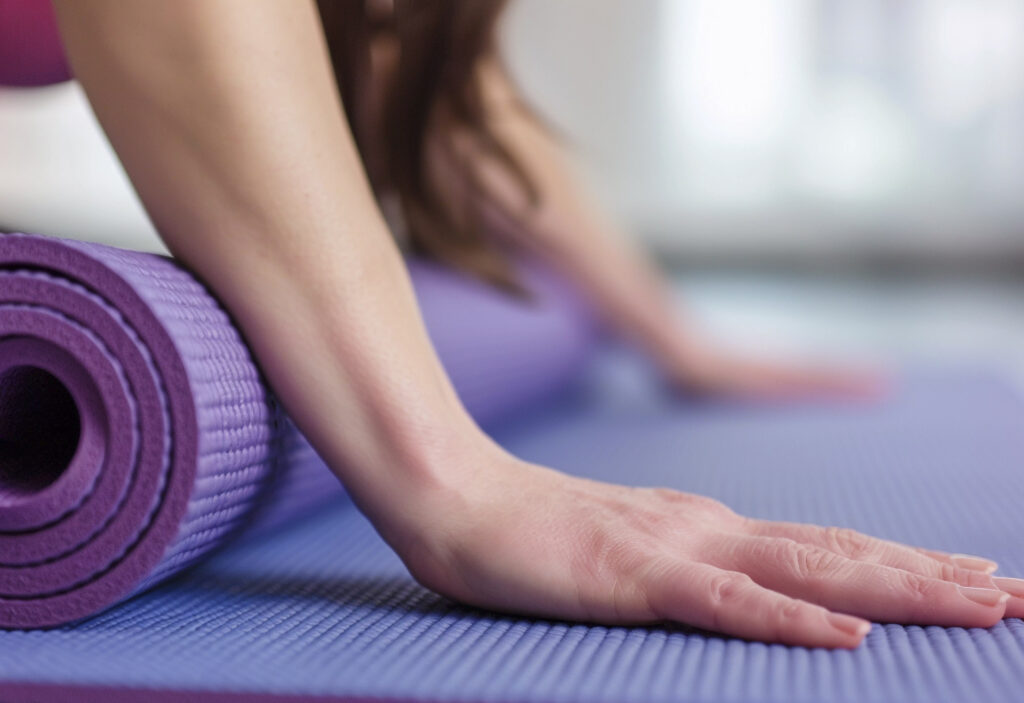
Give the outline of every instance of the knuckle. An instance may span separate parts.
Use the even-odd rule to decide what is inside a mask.
[[[786,599],[785,601],[773,606],[769,614],[768,624],[772,631],[772,637],[775,639],[783,639],[792,630],[795,621],[804,616],[806,611],[801,602],[795,599]]]
[[[795,599],[789,599],[778,606],[776,611],[778,619],[784,622],[794,620],[798,618],[803,614],[804,610],[803,604],[799,601]]]
[[[609,617],[617,621],[631,619],[648,619],[651,615],[648,605],[656,598],[652,591],[652,584],[665,582],[671,569],[657,553],[641,544],[636,545],[620,540],[601,531],[596,531],[585,538],[568,563],[576,601],[587,616],[596,619]]]
[[[610,591],[610,605],[614,620],[619,622],[638,619],[644,620],[653,618],[655,614],[651,602],[651,597],[647,585],[631,577],[620,577],[613,580]],[[590,612],[597,612],[597,607],[591,607]]]
[[[965,584],[966,586],[965,576],[958,568],[951,564],[942,563],[938,563],[936,576],[942,580]]]
[[[868,536],[849,528],[834,527],[825,528],[827,542],[832,549],[852,559],[861,559],[871,554],[874,550],[874,544]]]
[[[702,520],[711,519],[731,524],[741,520],[740,516],[722,502],[710,497],[682,492],[662,487],[638,489],[658,507],[668,509],[667,515],[678,516],[683,515]]]
[[[831,551],[802,544],[795,543],[787,547],[789,560],[795,572],[801,579],[808,580],[830,576],[837,572],[843,561],[843,557]]]
[[[901,596],[905,598],[909,598],[916,602],[927,602],[932,598],[934,590],[932,582],[928,579],[912,573],[904,572],[900,574],[897,587]]]
[[[649,489],[649,493],[659,500],[672,504],[684,502],[685,494],[684,494],[672,489],[661,487],[654,487]]]
[[[646,541],[638,535],[633,535],[633,540],[623,540],[622,536],[601,526],[582,531],[576,537],[576,541],[567,565],[574,583],[594,585],[598,590],[610,588],[625,576],[635,573],[640,567],[650,560],[653,550],[648,549]]]
[[[723,503],[715,499],[705,496],[694,496],[694,501],[695,505],[699,506],[709,511],[716,513],[721,513],[732,512]]]
[[[935,578],[965,586],[993,587],[994,585],[990,575],[979,572],[961,568],[954,565],[939,562],[936,566],[935,571]]]
[[[651,557],[636,572],[632,577],[622,576],[614,582],[612,597],[617,616],[625,610],[618,605],[625,602],[624,595],[630,593],[647,613],[656,618],[671,619],[678,601],[676,585],[683,577],[679,564],[663,558]]]
[[[671,489],[663,488],[654,489],[659,497],[663,500],[695,510],[700,510],[713,515],[732,514],[731,510],[720,501],[706,496],[679,492]]]
[[[710,604],[715,611],[735,603],[741,596],[754,582],[748,575],[739,573],[713,576],[708,585],[708,592]]]

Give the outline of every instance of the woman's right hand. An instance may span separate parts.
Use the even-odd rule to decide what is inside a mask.
[[[672,621],[744,638],[796,645],[847,648],[858,646],[871,626],[868,620],[923,625],[989,627],[1005,616],[1024,615],[1023,580],[992,578],[993,561],[921,550],[843,529],[747,519],[712,499],[661,488],[633,488],[577,478],[504,456],[459,485],[435,491],[420,507],[421,525],[393,542],[414,576],[425,586],[463,603],[507,612],[608,624],[635,624]]]

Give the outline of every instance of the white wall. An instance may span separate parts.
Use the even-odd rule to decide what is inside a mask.
[[[506,42],[512,68],[537,104],[578,141],[584,171],[607,205],[638,230],[669,251],[896,252],[954,256],[1024,251],[1024,39],[1024,0],[645,0],[517,0],[507,27]]]
[[[34,89],[0,89],[0,229],[38,233],[102,242],[137,249],[165,253],[166,249],[157,236],[106,138],[95,119],[80,87],[74,82]]]

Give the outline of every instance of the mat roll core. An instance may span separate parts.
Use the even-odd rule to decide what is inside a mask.
[[[0,627],[36,627],[58,625],[89,616],[184,569],[241,529],[258,529],[307,513],[311,507],[342,494],[340,485],[278,407],[230,317],[199,282],[168,258],[82,242],[19,234],[0,236]],[[411,269],[427,326],[461,397],[483,423],[525,406],[564,386],[589,350],[593,326],[560,283],[536,268],[524,271],[535,296],[533,303],[517,302],[436,266],[415,263]]]

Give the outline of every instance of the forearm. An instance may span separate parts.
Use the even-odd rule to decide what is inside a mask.
[[[619,229],[566,178],[557,154],[541,147],[531,152],[530,161],[535,172],[545,170],[547,174],[565,178],[565,186],[544,185],[541,205],[537,212],[524,223],[509,227],[514,236],[520,237],[523,246],[537,252],[570,279],[595,307],[602,320],[614,334],[635,344],[659,364],[667,366],[692,352],[698,341],[690,335],[681,309],[663,275],[644,252]]]
[[[491,446],[460,405],[426,335],[403,262],[374,204],[338,101],[314,7],[308,2],[198,1],[56,3],[72,65],[157,228],[170,250],[205,280],[233,315],[276,393],[303,432],[368,513],[384,528],[404,512],[393,504],[401,494],[415,495],[416,487],[442,481],[441,473]]]
[[[487,210],[486,216],[497,234],[540,255],[565,274],[592,302],[611,330],[636,343],[659,362],[669,363],[690,352],[694,342],[687,333],[681,314],[663,277],[643,251],[631,242],[580,188],[556,142],[546,130],[517,107],[511,87],[496,74],[489,75],[492,125],[524,168],[541,196],[536,207],[529,207],[503,169],[482,159],[480,164],[489,187],[502,205]],[[507,212],[524,214],[517,219],[504,216]]]

